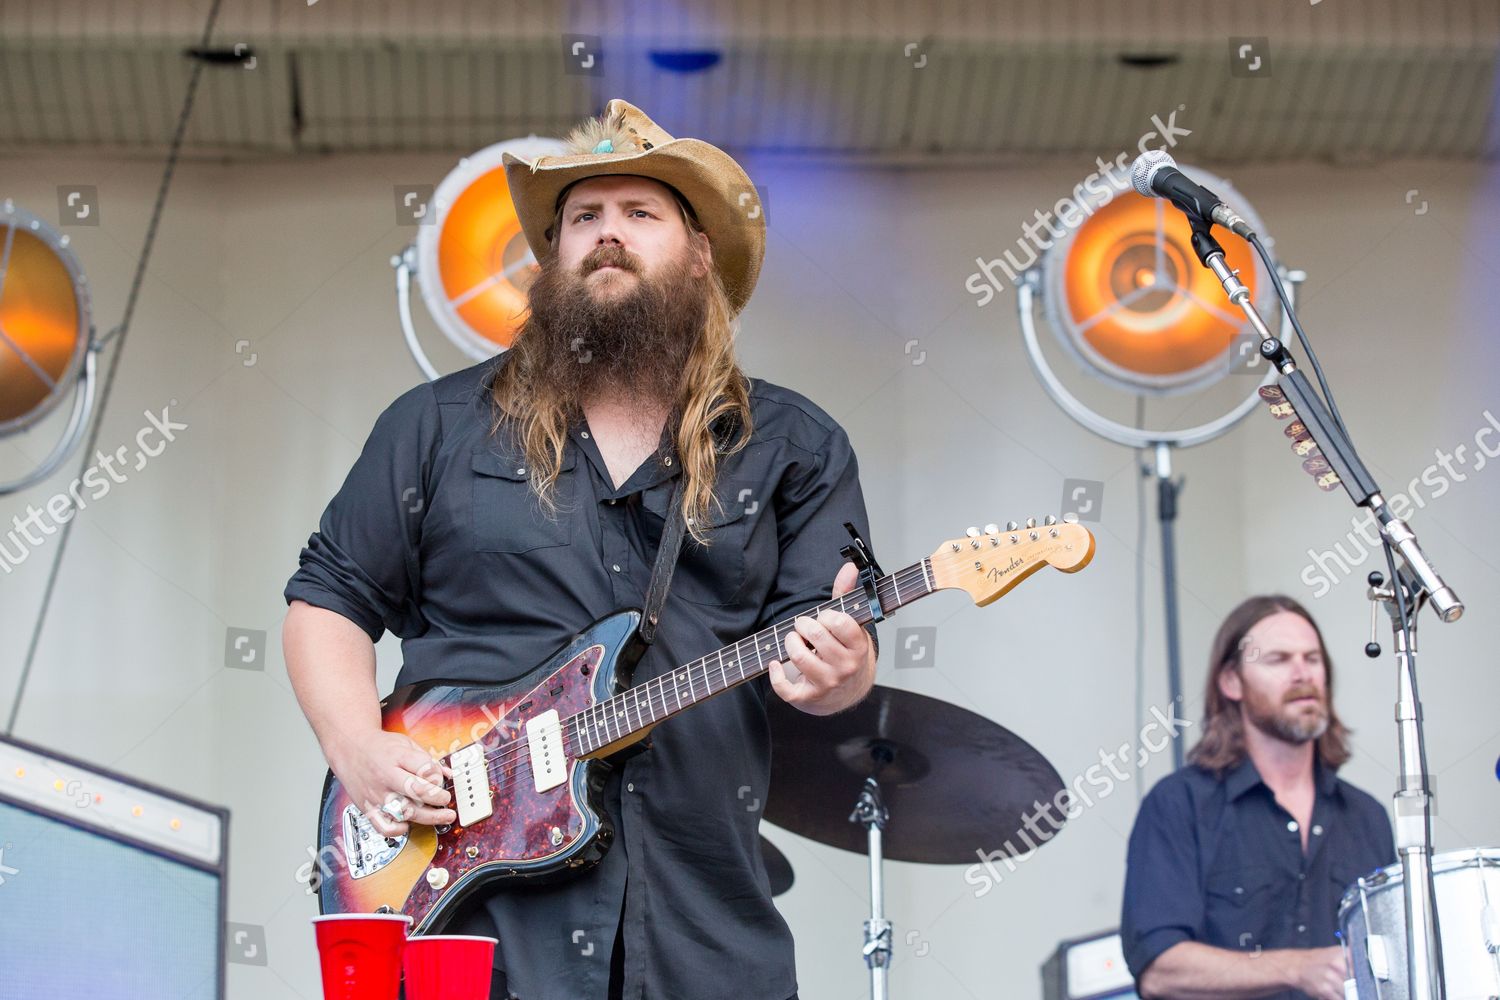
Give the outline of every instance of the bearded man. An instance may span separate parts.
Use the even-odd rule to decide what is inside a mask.
[[[1239,1000],[1253,998],[1343,1000],[1346,974],[1342,950],[1336,944],[1337,910],[1342,893],[1361,875],[1396,861],[1388,813],[1375,799],[1337,777],[1336,770],[1349,759],[1348,731],[1332,707],[1333,671],[1320,631],[1307,610],[1286,596],[1252,596],[1229,613],[1213,643],[1206,688],[1202,738],[1189,755],[1191,764],[1159,782],[1143,801],[1130,838],[1121,933],[1126,960],[1142,997],[1182,1000]]]
[[[566,155],[505,160],[512,199],[539,267],[516,343],[497,359],[409,390],[384,411],[341,490],[328,506],[288,586],[284,644],[289,674],[331,769],[383,836],[402,836],[412,823],[441,826],[457,818],[429,752],[404,735],[381,731],[373,643],[388,629],[403,638],[399,686],[431,679],[494,685],[522,676],[596,620],[623,606],[641,606],[677,484],[687,530],[653,642],[634,670],[636,685],[853,589],[858,572],[839,556],[849,522],[869,533],[855,455],[841,426],[802,394],[741,373],[732,350],[737,318],[759,276],[766,231],[748,176],[727,154],[697,139],[674,139],[631,104],[617,100],[571,135]],[[498,888],[448,931],[498,937],[492,995],[533,1000],[717,998],[787,1000],[797,990],[791,933],[772,903],[757,832],[770,777],[766,699],[776,696],[813,715],[835,712],[861,700],[874,682],[875,628],[838,611],[799,619],[766,676],[731,689],[656,727],[650,748],[613,767],[601,795],[616,838],[597,865],[559,883]]]

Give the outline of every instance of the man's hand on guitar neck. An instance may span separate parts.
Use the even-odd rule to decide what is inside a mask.
[[[832,714],[858,703],[868,694],[874,682],[876,657],[873,643],[867,630],[846,613],[826,609],[817,619],[801,615],[795,619],[796,631],[788,635],[784,643],[787,661],[773,660],[769,668],[770,683],[777,695],[796,708],[814,715]],[[858,582],[858,570],[853,562],[845,562],[836,577],[832,590],[832,597],[838,597],[852,590]]]

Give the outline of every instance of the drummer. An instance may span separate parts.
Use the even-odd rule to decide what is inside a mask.
[[[1189,754],[1190,764],[1159,782],[1143,800],[1130,838],[1121,931],[1125,956],[1142,998],[1256,998],[1344,1000],[1345,962],[1335,937],[1341,893],[1361,875],[1396,861],[1388,812],[1374,798],[1337,777],[1336,770],[1350,758],[1349,733],[1332,707],[1333,671],[1319,629],[1308,612],[1289,597],[1274,595],[1250,597],[1229,613],[1213,641],[1200,740]]]

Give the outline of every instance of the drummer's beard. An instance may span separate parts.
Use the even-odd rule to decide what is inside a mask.
[[[1291,689],[1279,696],[1265,693],[1245,683],[1243,693],[1243,705],[1247,721],[1265,734],[1293,744],[1301,744],[1316,740],[1324,734],[1329,726],[1330,718],[1326,693],[1315,685],[1302,685]],[[1315,698],[1317,701],[1300,701],[1301,698]]]
[[[636,398],[669,409],[677,400],[683,371],[702,332],[707,309],[706,279],[693,276],[688,250],[649,269],[639,257],[615,245],[597,246],[574,268],[562,266],[554,255],[543,266],[529,290],[530,311],[514,348],[524,356],[531,390],[539,397],[556,400],[576,414],[587,401],[603,396]],[[605,264],[614,264],[629,273],[595,274]]]

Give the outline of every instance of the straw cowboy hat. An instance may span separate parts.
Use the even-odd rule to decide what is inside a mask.
[[[539,261],[551,251],[550,233],[560,195],[572,182],[600,175],[625,174],[647,177],[671,186],[688,202],[710,240],[713,258],[735,313],[743,309],[757,281],[764,254],[766,224],[755,187],[741,166],[726,153],[703,140],[673,137],[632,104],[618,98],[608,102],[601,117],[588,120],[573,130],[567,141],[568,151],[565,155],[543,155],[529,161],[507,152],[502,156],[512,199],[530,249]]]

